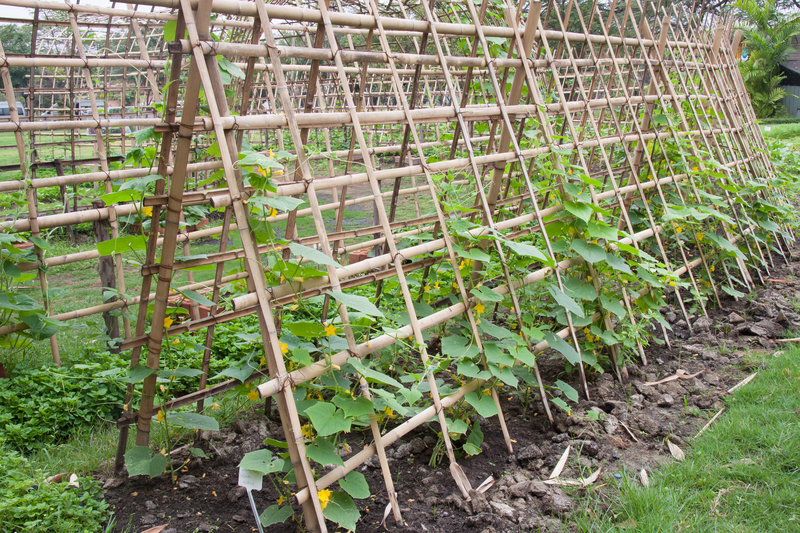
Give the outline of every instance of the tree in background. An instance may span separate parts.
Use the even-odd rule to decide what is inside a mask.
[[[5,25],[0,25],[0,39],[6,54],[31,54],[32,29],[32,25],[27,25],[7,24]],[[15,90],[28,87],[28,79],[30,71],[29,67],[12,67],[9,69],[11,77],[12,85]],[[0,87],[2,87],[2,80],[0,80]]]
[[[792,38],[800,33],[800,16],[788,16],[781,12],[776,0],[763,0],[763,6],[757,0],[738,0],[735,5],[743,31],[743,41],[749,51],[750,57],[739,64],[746,88],[758,117],[765,118],[772,116],[778,108],[780,100],[787,94],[780,86],[785,77],[780,71],[779,66],[786,61],[795,50],[792,46]]]

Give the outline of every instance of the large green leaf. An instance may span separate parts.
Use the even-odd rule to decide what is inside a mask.
[[[367,298],[362,296],[351,294],[347,294],[340,291],[333,290],[329,290],[328,293],[329,294],[342,304],[370,316],[383,317],[383,313]]]
[[[586,243],[578,239],[574,239],[570,247],[585,260],[590,263],[595,263],[603,261],[606,259],[606,254],[603,248],[593,243]]]
[[[314,338],[321,337],[324,333],[324,328],[321,324],[314,322],[299,322],[295,323],[284,323],[283,327],[287,328],[290,332],[299,337]]]
[[[401,389],[404,388],[402,384],[390,376],[366,366],[358,358],[350,357],[347,362],[354,367],[360,374],[369,380],[371,380],[388,385],[391,385]]]
[[[265,475],[271,473],[284,471],[285,463],[284,459],[279,456],[275,456],[269,449],[261,449],[245,454],[238,467],[243,469],[256,471]]]
[[[363,474],[355,471],[351,471],[342,479],[339,482],[340,487],[348,493],[352,498],[362,499],[370,497],[370,491],[369,486]]]
[[[262,526],[267,527],[276,524],[285,522],[290,517],[294,514],[291,505],[285,505],[281,506],[274,504],[265,509],[259,517]]]
[[[343,394],[339,394],[333,397],[332,401],[335,405],[343,410],[346,416],[351,417],[356,417],[368,415],[374,412],[374,404],[369,400],[363,397],[353,398],[351,396]]]
[[[357,522],[360,518],[360,514],[352,498],[347,493],[335,491],[331,495],[331,499],[323,511],[324,517],[339,524],[343,528],[347,530],[355,531]]]
[[[252,356],[248,355],[236,363],[227,368],[212,378],[215,379],[222,377],[231,377],[243,383],[254,371],[258,369],[258,364],[252,360]]]
[[[567,360],[569,362],[574,365],[580,364],[581,360],[581,357],[578,351],[571,345],[562,339],[560,336],[556,335],[549,331],[544,331],[545,339],[548,343],[550,347],[561,353]]]
[[[564,202],[564,206],[565,210],[582,220],[587,222],[591,216],[593,211],[592,207],[588,204],[582,202],[568,201],[570,200]]]
[[[585,316],[582,307],[563,292],[556,286],[550,286],[548,289],[551,294],[559,305],[563,307],[568,311],[582,318]]]
[[[143,475],[147,475],[152,478],[162,474],[165,470],[167,463],[167,458],[162,454],[158,453],[151,457],[151,449],[146,446],[137,446],[132,448],[125,453],[125,464],[129,476]]]
[[[333,443],[321,437],[315,439],[314,444],[313,444],[306,447],[306,456],[323,466],[332,465],[344,466],[344,462],[339,454],[336,453],[336,449]]]
[[[553,266],[553,261],[549,259],[546,255],[533,245],[507,240],[502,242],[510,249],[521,256],[532,257],[546,264]]]
[[[125,377],[119,379],[122,381],[128,383],[137,383],[141,382],[150,375],[155,372],[155,370],[142,364],[143,363],[139,363],[133,367],[129,369]]]
[[[600,302],[603,308],[608,311],[613,313],[620,319],[624,318],[627,314],[625,307],[621,304],[617,298],[609,298],[604,295],[600,295]]]
[[[168,413],[167,418],[168,423],[180,427],[191,429],[218,431],[219,429],[219,424],[217,420],[212,417],[190,412],[181,412],[177,413]]]
[[[337,267],[342,267],[339,263],[320,251],[297,243],[290,243],[289,247],[292,253],[297,256],[310,260],[322,265],[327,265]]]
[[[475,408],[479,415],[485,418],[489,418],[500,413],[491,395],[489,394],[485,394],[481,391],[468,393],[464,397],[465,401],[474,408]]]
[[[145,236],[141,235],[131,235],[129,236],[119,237],[115,239],[111,239],[97,243],[96,248],[101,256],[109,255],[127,252],[134,250],[145,250],[147,246],[147,242]]]
[[[470,293],[477,297],[479,299],[483,301],[487,301],[498,302],[503,300],[503,296],[497,293],[491,289],[482,285],[471,289]]]
[[[349,431],[351,426],[351,421],[345,418],[344,413],[341,409],[338,409],[332,404],[324,402],[319,402],[305,410],[306,414],[310,419],[315,429],[320,436],[326,436],[343,431]]]

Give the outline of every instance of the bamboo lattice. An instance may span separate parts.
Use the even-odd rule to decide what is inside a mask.
[[[22,179],[0,181],[0,193],[25,191],[26,214],[1,223],[4,230],[31,234],[92,221],[108,221],[113,240],[130,234],[126,221],[148,212],[153,224],[146,236],[140,296],[124,297],[124,248],[112,248],[118,297],[99,305],[55,314],[47,306],[47,268],[100,259],[101,249],[47,258],[37,246],[38,260],[21,266],[37,271],[47,312],[61,322],[124,309],[121,349],[132,363],[158,369],[164,340],[191,331],[205,336],[200,390],[155,406],[156,373],[145,378],[138,406],[129,386],[118,456],[120,466],[130,424],[136,426],[136,445],[148,445],[152,416],[224,393],[239,385],[237,379],[207,386],[216,325],[257,314],[266,360],[248,380],[257,380],[261,399],[275,396],[297,481],[296,495],[309,531],[327,530],[317,494],[378,453],[395,520],[402,520],[384,449],[432,418],[440,425],[453,479],[466,499],[473,485],[459,466],[447,429],[446,410],[475,392],[491,397],[510,453],[513,431],[506,427],[497,390],[503,376],[482,301],[507,318],[517,339],[510,363],[529,368],[551,422],[553,415],[535,357],[556,345],[582,346],[586,319],[613,333],[624,315],[635,326],[642,300],[659,301],[651,281],[606,297],[607,287],[624,287],[620,269],[604,277],[595,256],[626,258],[652,254],[663,279],[684,280],[684,291],[668,289],[691,329],[685,298],[709,283],[711,299],[719,303],[724,286],[750,288],[787,248],[786,232],[761,230],[740,210],[725,184],[769,181],[774,172],[733,55],[741,38],[730,20],[695,16],[680,5],[628,2],[548,4],[504,1],[396,3],[326,1],[280,5],[232,0],[152,0],[106,8],[32,0],[0,0],[1,4],[33,8],[34,41],[30,56],[0,53],[7,101],[17,101],[7,68],[30,67],[24,118],[10,105],[11,119],[0,123],[0,132],[14,132]],[[409,339],[428,394],[399,426],[383,431],[374,414],[367,416],[373,442],[315,481],[293,388],[381,352]],[[344,336],[337,349],[308,366],[290,368],[284,352],[282,315],[298,300],[325,295],[321,325],[335,323]],[[141,199],[79,209],[66,200],[64,213],[41,214],[35,192],[50,187],[94,184],[100,195],[156,174],[155,189]],[[336,304],[335,295],[370,286],[379,302],[390,290],[408,312],[406,322],[383,334],[351,327],[353,307]],[[441,356],[428,354],[427,332],[457,321],[473,340],[474,352],[464,382],[442,380]],[[731,261],[693,226],[682,234],[680,212],[700,204],[726,215],[708,220],[705,232],[723,238],[739,251]],[[301,277],[271,275],[277,262],[293,256],[289,242],[316,250],[304,259],[325,271]],[[187,320],[170,325],[174,289],[199,292],[214,303],[205,317],[193,303]],[[602,302],[595,315],[580,317],[556,295],[572,293],[575,276]],[[182,211],[197,204],[224,209],[220,226],[186,231]],[[542,339],[528,318],[532,302],[554,301],[554,336]],[[452,289],[431,306],[419,306],[435,271],[452,273]],[[239,163],[246,145],[262,145],[261,165],[271,151],[288,154],[276,169]],[[374,205],[374,225],[354,228],[344,219],[347,207]],[[565,248],[558,239],[574,220],[582,220],[588,241]],[[37,164],[53,159],[54,146],[65,159],[57,177],[37,177]],[[360,374],[358,391],[377,406],[386,406],[369,375]],[[219,253],[191,257],[190,242],[219,237]],[[618,342],[607,347],[614,373],[623,380],[626,373]],[[590,353],[573,349],[585,397]],[[138,146],[151,150],[150,165],[134,164],[127,155]],[[476,274],[489,256],[501,266],[493,279]],[[190,268],[212,266],[214,278],[195,282]],[[22,331],[30,326],[22,321],[0,328],[0,336]],[[345,265],[347,256],[370,247],[373,256]],[[298,220],[313,222],[313,233],[300,235]],[[752,198],[771,199],[779,194],[763,187]],[[285,222],[282,240],[264,233]],[[258,179],[259,172],[275,181],[274,193]],[[223,299],[224,287],[245,287]],[[726,276],[714,275],[714,264],[722,264]],[[232,247],[233,232],[241,239],[241,248]],[[334,222],[326,225],[326,211],[334,211]],[[50,341],[58,363],[56,335]],[[635,350],[646,364],[641,343]]]

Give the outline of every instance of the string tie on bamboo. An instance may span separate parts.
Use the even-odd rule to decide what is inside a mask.
[[[286,383],[289,383],[290,388],[294,390],[295,384],[291,372],[287,372],[283,374],[277,374],[276,377],[278,380],[278,389],[277,387],[278,392],[284,391],[286,387]]]

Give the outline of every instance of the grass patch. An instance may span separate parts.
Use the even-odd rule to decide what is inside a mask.
[[[592,532],[729,532],[800,531],[800,359],[800,349],[794,347],[778,358],[764,355],[765,370],[760,370],[757,377],[727,400],[727,411],[688,449],[686,461],[669,465],[650,477],[651,487],[645,488],[635,481],[637,473],[624,474],[615,500],[608,511],[594,498],[577,518],[579,531]]]

